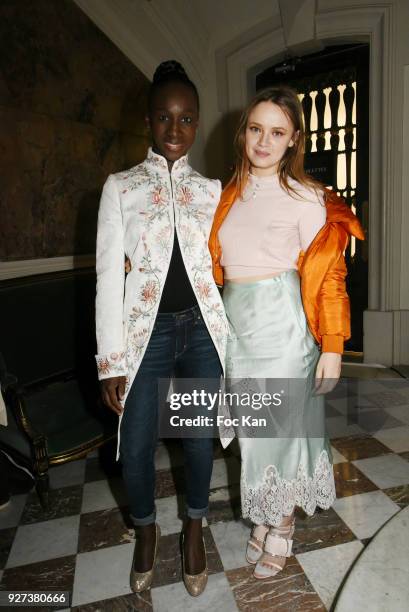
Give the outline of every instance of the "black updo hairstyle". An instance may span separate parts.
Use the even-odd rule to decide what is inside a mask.
[[[195,95],[198,111],[199,109],[199,97],[197,89],[193,82],[188,77],[182,65],[178,62],[174,60],[168,60],[163,62],[156,68],[150,88],[148,98],[148,109],[151,110],[153,97],[157,90],[162,86],[168,83],[181,83],[191,88]]]

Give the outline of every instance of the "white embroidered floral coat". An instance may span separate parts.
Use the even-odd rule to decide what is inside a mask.
[[[127,376],[124,403],[147,347],[151,335],[170,262],[176,230],[184,263],[203,317],[224,369],[228,325],[219,291],[213,279],[211,258],[208,248],[208,240],[215,210],[220,198],[221,188],[220,181],[207,179],[192,169],[185,155],[174,163],[170,173],[165,158],[150,150],[145,161],[129,170],[109,176],[103,188],[98,218],[96,268],[97,276],[96,317],[97,353],[96,357],[99,379],[123,375]],[[125,281],[124,255],[129,257],[132,268]]]

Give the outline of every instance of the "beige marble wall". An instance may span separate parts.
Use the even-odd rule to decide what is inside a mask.
[[[2,261],[94,253],[96,220],[100,192],[107,174],[132,166],[144,158],[149,139],[144,126],[144,118],[148,80],[81,11],[71,0],[36,0],[30,3],[23,0],[1,0],[0,8],[0,257]]]

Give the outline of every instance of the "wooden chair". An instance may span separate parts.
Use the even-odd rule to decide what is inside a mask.
[[[94,357],[95,351],[94,329],[95,270],[85,269],[8,280],[0,283],[0,372],[2,388],[5,399],[9,425],[0,429],[0,447],[26,465],[34,473],[36,488],[42,504],[46,509],[48,503],[49,478],[48,471],[50,467],[80,458],[116,436],[118,418],[101,404]]]

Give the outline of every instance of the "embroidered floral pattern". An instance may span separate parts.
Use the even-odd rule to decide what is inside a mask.
[[[198,279],[196,282],[196,287],[199,294],[202,300],[207,300],[210,298],[212,290],[212,285],[208,282],[207,282],[202,279]]]
[[[297,504],[310,516],[314,514],[316,506],[327,509],[332,505],[336,498],[333,468],[326,451],[322,450],[316,463],[313,475],[309,476],[304,465],[299,465],[296,479],[288,480],[281,477],[275,465],[266,466],[262,480],[257,487],[249,487],[246,481],[245,474],[242,474],[241,487],[242,514],[244,518],[249,517],[252,522],[258,524],[268,524],[277,526],[281,523],[283,515],[289,515]]]
[[[155,238],[156,243],[161,253],[161,259],[167,259],[170,253],[171,247],[172,242],[171,241],[172,229],[170,225],[162,228],[157,234]]]
[[[203,280],[210,277],[213,281],[210,255],[207,248],[207,242],[204,242],[200,251],[199,255],[193,267],[194,277],[194,286],[197,292],[198,299],[207,315],[208,321],[208,328],[216,343],[222,342],[225,343],[229,333],[229,328],[221,299],[219,300],[219,294],[214,283]]]
[[[149,338],[149,328],[143,328],[131,335],[131,339],[132,347],[134,355],[137,355],[142,349]]]
[[[98,375],[100,379],[107,378],[115,376],[125,375],[124,362],[125,352],[121,353],[112,353],[107,356],[96,356],[96,361],[97,365]]]
[[[155,303],[157,299],[158,293],[158,288],[155,282],[150,280],[143,285],[141,293],[141,297],[142,301],[146,303],[151,305]]]
[[[152,203],[156,206],[163,206],[167,204],[168,200],[168,191],[163,186],[159,186],[154,189],[151,195]]]
[[[192,203],[193,201],[193,193],[189,187],[187,186],[181,186],[178,190],[177,196],[177,200],[182,206],[186,206]]]
[[[170,173],[165,158],[150,151],[144,162],[127,171],[116,174],[115,178],[121,198],[121,205],[124,221],[134,228],[137,244],[124,244],[126,251],[133,253],[132,261],[135,273],[127,276],[123,318],[123,334],[125,350],[121,355],[121,365],[127,375],[126,394],[129,390],[144,354],[151,335],[172,252],[173,234],[176,226],[181,249],[190,281],[195,291],[204,320],[224,365],[226,339],[228,328],[220,295],[213,282],[211,259],[207,243],[214,213],[220,193],[220,184],[201,176],[190,168],[186,155],[175,162]],[[101,355],[97,360],[101,378],[112,374],[116,367],[123,374],[118,362]],[[133,232],[127,230],[126,239]]]
[[[189,226],[183,224],[178,227],[179,240],[181,248],[189,257],[194,257],[194,252],[197,246],[198,246],[196,237]]]
[[[105,358],[99,359],[97,357],[97,364],[98,372],[103,375],[108,375],[110,372],[110,365],[108,359],[104,357]]]

